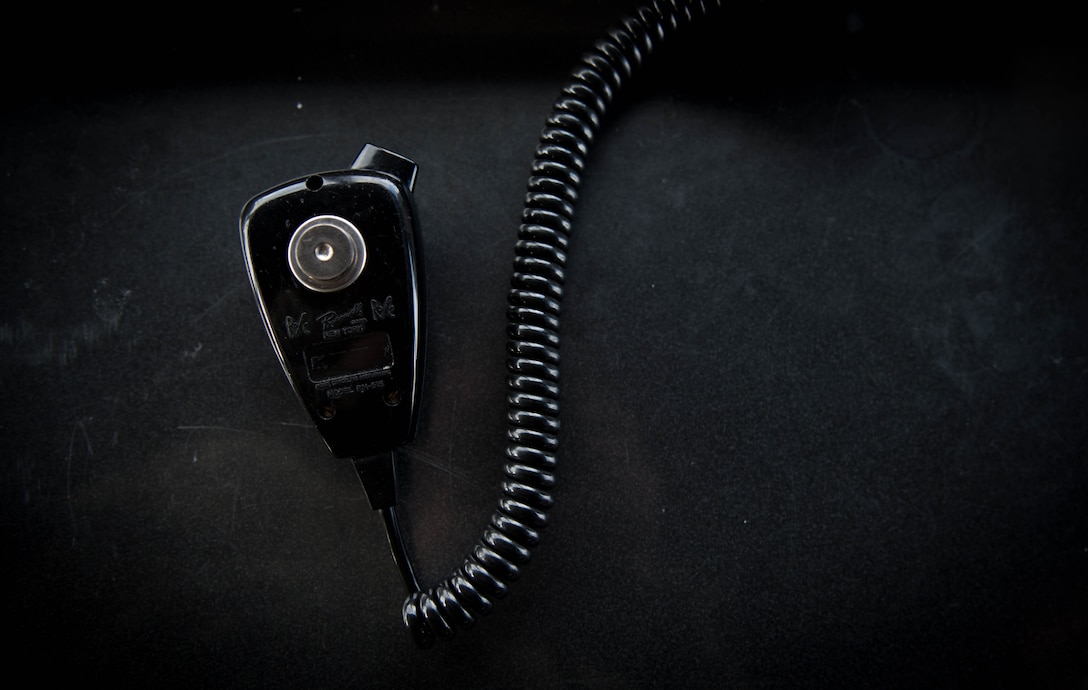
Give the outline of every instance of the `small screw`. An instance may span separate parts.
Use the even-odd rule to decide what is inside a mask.
[[[326,242],[321,242],[315,249],[315,256],[319,261],[326,262],[333,258],[335,251],[333,246]]]

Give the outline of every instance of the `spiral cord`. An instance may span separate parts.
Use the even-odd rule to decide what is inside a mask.
[[[553,106],[536,148],[517,240],[507,316],[507,395],[509,428],[501,499],[482,536],[452,575],[431,588],[411,593],[403,604],[403,619],[417,645],[430,648],[438,639],[452,639],[458,626],[468,626],[491,611],[496,600],[504,597],[529,561],[553,506],[559,430],[559,330],[569,233],[589,150],[613,101],[646,58],[676,30],[721,6],[719,0],[649,3],[608,31],[579,62]]]

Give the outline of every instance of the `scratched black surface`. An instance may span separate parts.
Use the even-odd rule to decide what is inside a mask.
[[[363,143],[378,143],[415,159],[430,291],[430,359],[420,435],[402,460],[404,518],[424,581],[445,576],[479,534],[497,498],[504,427],[504,300],[520,203],[537,132],[578,53],[616,16],[625,3],[408,3],[379,7],[291,3],[233,16],[200,4],[103,16],[100,8],[52,20],[48,44],[63,67],[5,47],[11,72],[0,120],[3,250],[0,269],[0,357],[6,659],[39,679],[102,681],[121,686],[368,687],[1085,687],[1088,682],[1088,468],[1086,464],[1086,83],[1061,13],[971,14],[943,4],[826,3],[803,12],[742,8],[661,54],[621,103],[592,156],[572,250],[565,316],[562,468],[554,521],[525,576],[489,619],[426,654],[413,648],[399,625],[400,586],[380,529],[348,464],[329,460],[273,360],[243,271],[236,217],[247,197],[285,179],[349,164]],[[48,26],[33,14],[20,28],[33,37]]]

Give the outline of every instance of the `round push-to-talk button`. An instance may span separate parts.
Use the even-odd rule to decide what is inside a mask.
[[[333,292],[351,285],[361,274],[366,262],[366,245],[361,233],[351,222],[341,217],[332,215],[322,215],[307,220],[294,231],[288,246],[288,262],[294,276],[306,287],[317,292]]]

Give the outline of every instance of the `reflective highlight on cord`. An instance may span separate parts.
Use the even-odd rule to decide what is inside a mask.
[[[531,548],[538,544],[552,507],[559,425],[559,331],[568,238],[588,151],[614,98],[646,57],[680,27],[720,6],[720,0],[696,1],[651,2],[611,30],[581,60],[555,102],[539,140],[531,170],[516,248],[507,315],[508,441],[501,500],[483,535],[453,574],[430,589],[410,593],[403,606],[403,619],[417,645],[430,648],[436,640],[452,638],[458,626],[468,626],[491,611],[496,600],[504,597],[531,559]]]

